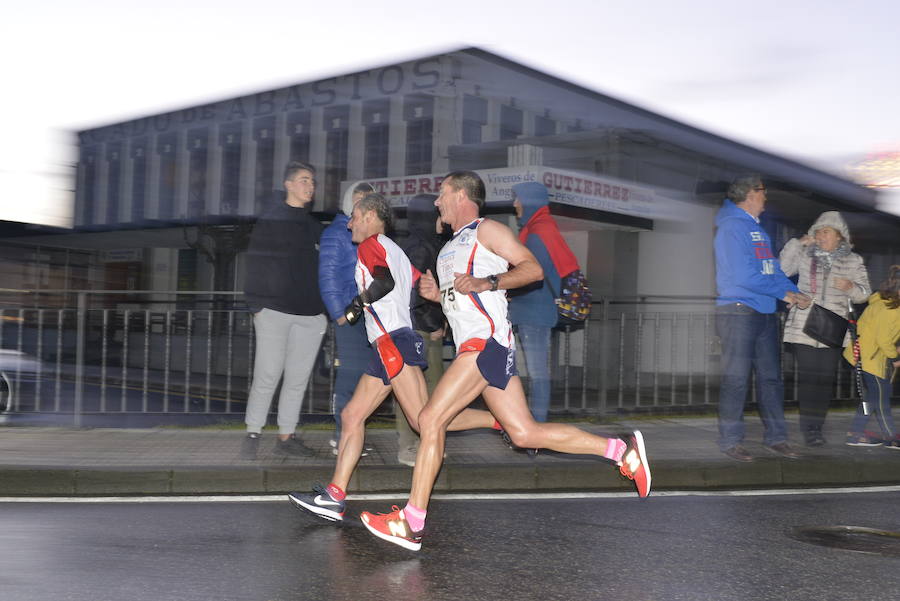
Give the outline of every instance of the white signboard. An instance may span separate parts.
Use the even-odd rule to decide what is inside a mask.
[[[604,176],[540,166],[528,166],[493,169],[476,170],[485,183],[487,204],[511,202],[512,198],[511,188],[516,184],[531,181],[540,182],[547,187],[551,202],[652,219],[666,216],[668,212],[658,201],[652,189]],[[411,198],[419,194],[438,194],[444,175],[426,174],[423,175],[367,180],[378,192],[386,196],[393,206],[406,206]]]

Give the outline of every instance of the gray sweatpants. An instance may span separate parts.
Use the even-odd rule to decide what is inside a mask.
[[[306,316],[288,314],[269,309],[264,309],[253,315],[256,343],[253,378],[247,404],[245,420],[247,431],[259,433],[265,425],[275,389],[283,373],[284,376],[278,406],[278,425],[280,435],[293,434],[299,421],[299,416],[305,391],[328,322],[324,315]]]

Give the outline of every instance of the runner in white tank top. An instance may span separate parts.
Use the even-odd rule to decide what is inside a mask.
[[[441,293],[441,304],[453,332],[457,353],[466,350],[480,350],[484,348],[462,348],[473,339],[485,341],[491,338],[506,348],[514,349],[514,341],[507,315],[507,299],[505,290],[475,292],[460,295],[453,287],[456,273],[465,273],[477,278],[484,278],[490,275],[505,273],[508,269],[508,261],[492,252],[479,242],[478,235],[479,227],[484,220],[480,218],[462,227],[441,250],[437,260],[437,272]]]

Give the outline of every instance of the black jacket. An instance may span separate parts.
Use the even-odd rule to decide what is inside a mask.
[[[245,293],[247,304],[253,313],[265,308],[296,315],[316,315],[325,312],[318,286],[318,243],[323,227],[321,223],[310,214],[309,209],[292,207],[282,200],[276,202],[259,217],[251,235],[246,262]]]

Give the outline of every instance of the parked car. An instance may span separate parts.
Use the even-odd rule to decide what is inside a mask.
[[[0,414],[7,413],[15,406],[16,395],[21,393],[23,387],[36,382],[41,369],[41,364],[39,359],[21,351],[6,349],[0,349]]]

